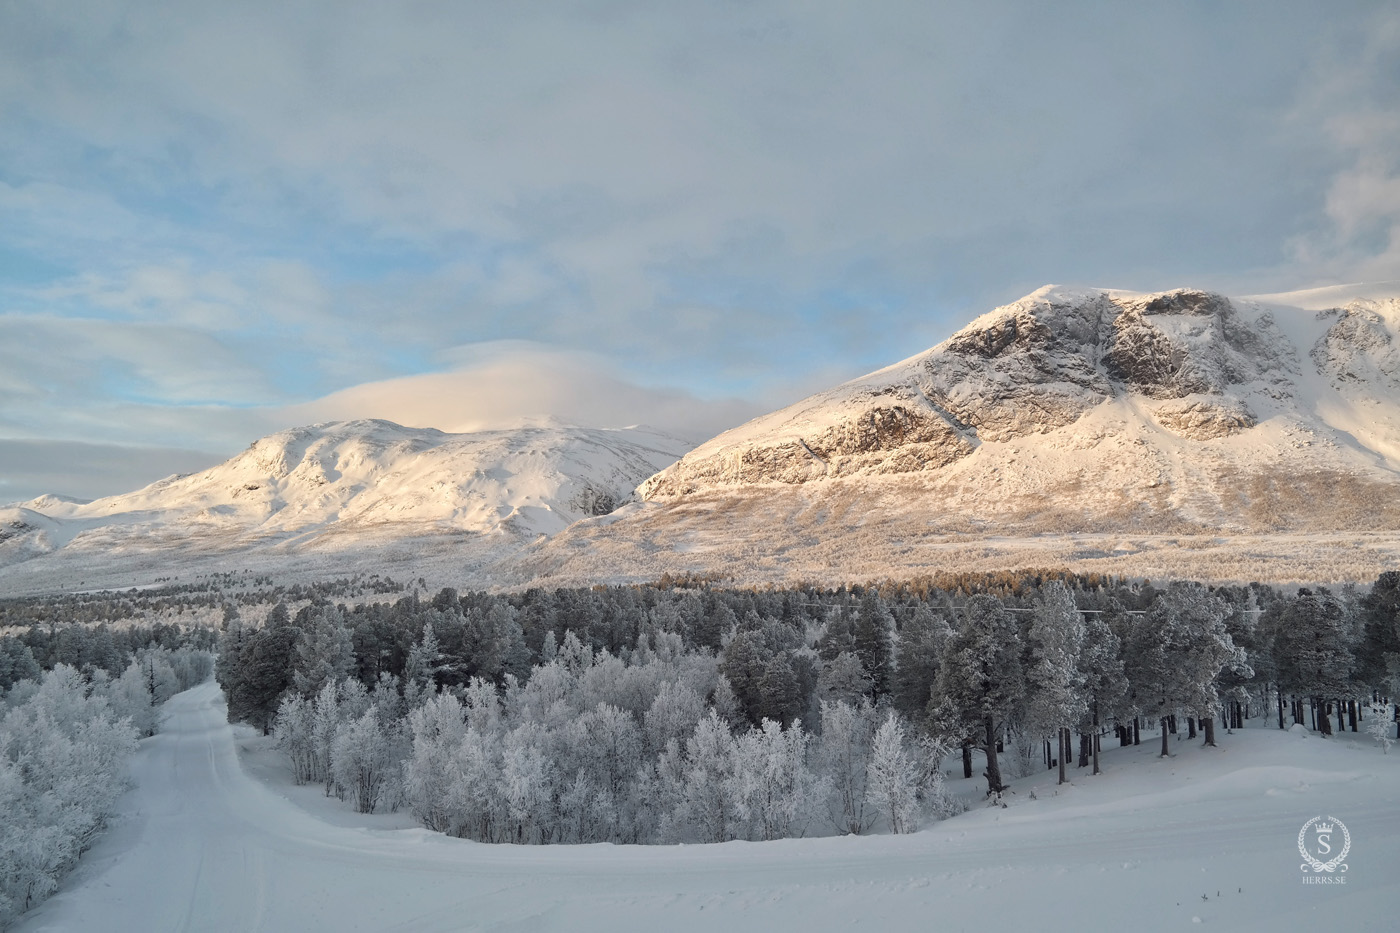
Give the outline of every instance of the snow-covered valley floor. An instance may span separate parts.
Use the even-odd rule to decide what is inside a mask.
[[[245,768],[217,686],[208,683],[171,699],[164,733],[142,743],[118,818],[57,894],[17,926],[24,931],[662,930],[1050,930],[1267,930],[1394,930],[1400,908],[1400,749],[1385,757],[1362,733],[1331,740],[1279,732],[1260,719],[1208,750],[1187,739],[1172,742],[1173,758],[1156,759],[1156,741],[1123,750],[1106,743],[1102,776],[1081,771],[1056,795],[1052,772],[1019,780],[1008,809],[979,808],[909,836],[838,837],[700,846],[491,847],[402,826],[403,818],[324,818],[260,766]],[[1344,885],[1305,885],[1296,839],[1304,822],[1320,814],[1344,821],[1352,837]]]

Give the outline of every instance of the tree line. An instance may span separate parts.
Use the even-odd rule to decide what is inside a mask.
[[[1209,744],[1250,716],[1277,715],[1279,729],[1298,722],[1322,731],[1391,722],[1400,669],[1400,574],[1386,573],[1367,592],[1169,585],[1047,576],[977,592],[898,586],[747,591],[691,586],[535,590],[505,595],[442,591],[433,598],[348,606],[320,600],[293,613],[279,605],[259,628],[245,625],[229,605],[216,673],[228,696],[230,717],[276,733],[300,780],[320,782],[361,810],[407,805],[430,828],[491,841],[682,841],[906,828],[953,808],[941,779],[944,753],[958,754],[966,777],[980,757],[990,796],[1034,768],[1080,766],[1097,768],[1102,739],[1139,743],[1144,725],[1159,727],[1164,755],[1170,733],[1184,732]]]

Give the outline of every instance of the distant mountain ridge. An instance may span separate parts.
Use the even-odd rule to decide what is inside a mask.
[[[202,552],[226,554],[272,548],[288,552],[326,547],[370,550],[393,539],[472,536],[492,539],[503,548],[558,531],[577,519],[608,512],[629,498],[640,481],[677,458],[689,444],[648,428],[601,430],[552,425],[462,434],[406,427],[379,419],[295,427],[263,438],[224,463],[195,474],[173,476],[131,493],[82,502],[47,495],[0,511],[0,565],[71,550],[96,561],[143,550],[177,549],[173,561]]]

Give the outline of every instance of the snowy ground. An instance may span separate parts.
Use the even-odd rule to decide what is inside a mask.
[[[1182,739],[1167,760],[1155,759],[1156,743],[1105,751],[1106,775],[1076,772],[1076,783],[1055,794],[1052,773],[1020,780],[1009,809],[980,808],[910,836],[845,837],[682,847],[518,847],[475,844],[403,826],[401,816],[369,819],[316,812],[315,791],[287,793],[276,766],[255,751],[243,765],[234,730],[225,723],[222,696],[211,683],[172,699],[165,733],[144,742],[133,769],[137,787],[123,800],[123,815],[58,894],[19,925],[19,930],[501,930],[918,930],[1195,929],[1197,924],[1224,930],[1394,930],[1400,903],[1400,752],[1385,756],[1358,737],[1331,740],[1281,733],[1259,720],[1212,751]],[[1320,814],[1346,822],[1353,839],[1344,886],[1303,885],[1296,837],[1304,822]]]

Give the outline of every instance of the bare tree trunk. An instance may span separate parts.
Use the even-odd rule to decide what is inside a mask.
[[[1066,783],[1065,768],[1065,760],[1067,756],[1068,746],[1067,729],[1060,727],[1057,731],[1057,741],[1059,746],[1058,765],[1058,778],[1057,783],[1062,784]]]
[[[1135,716],[1133,723],[1133,740],[1132,744],[1135,746],[1140,745],[1140,717]]]
[[[1097,697],[1095,697],[1092,709],[1092,754],[1093,774],[1099,774],[1099,757],[1100,735],[1099,708]]]
[[[1336,702],[1337,724],[1337,733],[1343,733],[1346,729],[1346,725],[1344,717],[1344,708],[1345,704],[1343,700],[1339,699]]]
[[[1202,718],[1204,729],[1204,739],[1203,746],[1216,747],[1214,727],[1214,718],[1211,716]]]
[[[1168,732],[1168,718],[1164,716],[1160,718],[1161,734],[1161,752],[1160,757],[1169,757]]]
[[[1193,716],[1187,716],[1188,730],[1188,739],[1194,739],[1196,736],[1196,718]],[[1213,716],[1210,718],[1213,724]]]
[[[1278,706],[1278,719],[1279,729],[1282,730],[1286,729],[1284,722],[1284,704],[1281,686],[1276,685],[1278,688],[1277,692]]]
[[[961,749],[962,757],[963,775],[964,779],[971,779],[973,776],[973,772],[971,748],[971,743],[964,742]]]
[[[993,720],[988,716],[984,721],[986,746],[985,744],[987,764],[985,775],[988,781],[988,796],[1006,789],[1002,782],[997,757],[997,750],[998,738]]]
[[[1081,732],[1080,735],[1080,748],[1077,766],[1078,768],[1088,767],[1093,739],[1090,734]]]
[[[1358,705],[1355,699],[1347,700],[1348,711],[1348,715],[1351,731],[1355,733],[1358,731]]]

